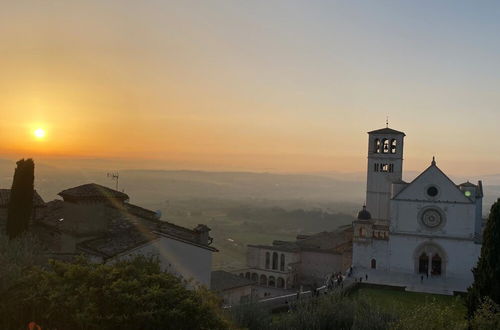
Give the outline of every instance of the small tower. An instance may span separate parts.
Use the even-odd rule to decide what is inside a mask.
[[[369,132],[367,180],[366,203],[367,210],[371,213],[373,219],[380,220],[389,220],[389,202],[391,194],[391,184],[402,180],[403,152],[403,146],[405,133],[387,127]]]

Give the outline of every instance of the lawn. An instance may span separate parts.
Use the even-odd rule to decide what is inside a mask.
[[[402,315],[411,311],[421,304],[433,301],[439,305],[446,306],[453,306],[454,314],[457,320],[462,320],[466,314],[466,309],[462,298],[458,296],[449,296],[421,293],[409,292],[381,287],[362,286],[354,291],[351,295],[354,298],[360,298],[364,299],[388,312],[395,313]]]

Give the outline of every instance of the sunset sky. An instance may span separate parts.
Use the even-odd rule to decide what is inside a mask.
[[[5,1],[0,6],[0,158],[34,157],[38,159],[82,158],[119,160],[120,167],[127,167],[288,172],[363,171],[366,165],[367,131],[383,127],[388,115],[391,127],[406,132],[405,170],[420,170],[427,166],[434,154],[443,169],[456,175],[500,173],[500,1],[211,1],[46,1]],[[34,131],[39,128],[46,130],[44,138],[36,138]]]

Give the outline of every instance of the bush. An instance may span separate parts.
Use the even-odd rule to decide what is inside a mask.
[[[35,268],[4,293],[0,306],[0,328],[5,329],[25,328],[29,321],[34,321],[46,329],[228,329],[229,325],[217,305],[219,300],[206,290],[189,291],[179,279],[170,274],[162,272],[157,261],[140,257],[131,260],[118,262],[112,265],[92,264],[83,259],[73,264],[55,261],[51,261],[48,269]]]
[[[494,302],[490,297],[485,297],[479,307],[476,311],[472,320],[471,321],[471,328],[474,330],[489,330],[500,329],[500,306]]]
[[[268,309],[264,309],[263,307],[256,304],[237,307],[232,312],[233,320],[240,327],[251,330],[264,330],[268,329],[279,330],[312,330],[319,329],[323,330],[336,329],[386,329],[390,323],[394,318],[389,314],[381,312],[378,308],[371,306],[363,300],[359,299],[353,299],[337,294],[333,294],[316,298],[299,301],[296,305],[292,305],[292,309],[287,313],[283,313],[272,317]]]

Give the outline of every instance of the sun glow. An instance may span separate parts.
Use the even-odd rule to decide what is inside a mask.
[[[37,128],[34,132],[35,137],[38,139],[42,139],[44,138],[46,134],[45,130],[41,128]]]

